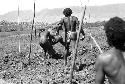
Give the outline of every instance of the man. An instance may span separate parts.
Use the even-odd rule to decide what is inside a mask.
[[[48,28],[50,29],[43,31],[45,32],[40,33],[40,39],[39,43],[40,45],[43,49],[45,53],[45,55],[46,55],[47,52],[52,58],[59,58],[59,56],[53,48],[53,44],[54,45],[59,42],[63,45],[65,45],[63,41],[63,39],[60,35],[56,34],[54,30],[52,28]],[[45,57],[46,57],[46,56],[45,56]]]
[[[104,27],[107,38],[107,41],[109,45],[111,48],[111,49],[104,53],[100,55],[97,59],[95,67],[96,67],[96,84],[103,84],[104,82],[105,76],[107,76],[109,83],[110,84],[125,84],[125,45],[124,47],[125,39],[125,20],[124,22],[121,18],[117,17],[113,17],[115,18],[112,18],[106,23]]]
[[[67,51],[66,55],[67,54],[69,53],[69,47],[71,40],[72,42],[72,49],[76,48],[75,47],[75,45],[77,38],[77,30],[79,27],[79,22],[77,17],[73,16],[71,16],[72,12],[73,11],[69,8],[65,8],[63,11],[63,14],[66,16],[64,17],[59,21],[58,25],[61,26],[60,28],[64,27],[65,33],[65,41],[67,41],[65,46]],[[83,35],[82,40],[83,40],[85,35],[83,30],[81,30],[81,32]]]

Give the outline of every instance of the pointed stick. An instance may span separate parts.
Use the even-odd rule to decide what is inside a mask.
[[[90,37],[91,37],[98,48],[101,54],[102,52],[103,54],[103,52],[98,44],[95,39],[91,34],[90,32]]]
[[[32,29],[30,35],[31,36],[30,41],[30,46],[29,59],[29,65],[30,63],[30,57],[32,50],[32,42],[33,38],[32,35],[33,37],[32,33],[34,26],[35,13],[35,0],[34,1],[34,13],[32,23]]]
[[[19,35],[19,53],[20,51],[20,31],[19,20],[19,1],[18,3],[18,23],[19,31],[18,29]]]
[[[72,84],[73,73],[74,69],[75,62],[77,54],[77,49],[80,35],[80,32],[82,28],[82,25],[84,17],[85,17],[86,6],[85,4],[85,8],[82,14],[82,16],[79,27],[79,30],[77,34],[77,41],[76,39],[75,49],[73,51],[73,60],[71,69],[70,78],[70,84]]]
[[[35,0],[34,1],[34,17],[33,18],[35,23],[35,15],[36,17],[35,12]],[[36,26],[35,28],[35,39],[36,37]]]

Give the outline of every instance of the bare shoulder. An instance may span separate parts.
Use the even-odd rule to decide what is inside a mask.
[[[110,50],[106,52],[100,55],[99,54],[98,60],[102,61],[103,63],[107,63],[111,61],[113,57],[113,54],[111,50]]]
[[[110,50],[106,52],[99,55],[96,60],[96,68],[100,66],[103,66],[110,63],[113,57],[112,50]]]

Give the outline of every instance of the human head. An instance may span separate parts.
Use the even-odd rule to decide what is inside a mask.
[[[73,11],[69,8],[65,8],[63,11],[63,13],[66,17],[71,16],[72,12]]]
[[[114,17],[112,18],[106,23],[104,27],[107,38],[107,43],[108,41],[109,46],[114,47],[120,50],[125,50],[124,44],[125,42],[125,21],[118,17]]]

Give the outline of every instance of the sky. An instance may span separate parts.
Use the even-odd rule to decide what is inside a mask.
[[[72,6],[82,6],[82,5],[84,6],[85,4],[89,6],[97,6],[110,4],[125,3],[125,0],[35,0],[36,6],[36,11],[39,11],[46,8],[51,9],[56,8],[60,8]],[[17,11],[18,7],[18,3],[19,5],[20,10],[33,10],[33,4],[34,0],[0,0],[0,15],[2,15],[9,12],[13,11]]]

